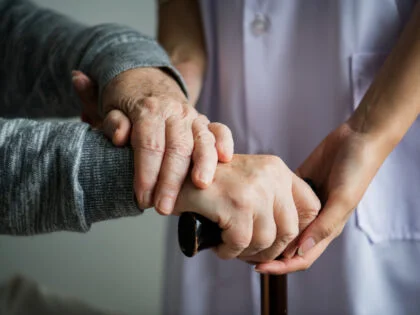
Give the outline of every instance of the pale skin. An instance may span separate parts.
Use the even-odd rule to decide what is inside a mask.
[[[257,259],[248,253],[244,257],[243,252],[248,248],[256,248],[252,235],[247,248],[244,242],[240,242],[239,251],[234,236],[224,238],[224,242],[231,242],[232,250],[227,255],[222,251],[221,257],[230,258],[236,255],[253,262],[266,261],[256,266],[256,270],[262,273],[281,274],[308,269],[328,246],[341,232],[354,209],[359,202],[377,171],[385,159],[400,141],[420,113],[420,4],[417,4],[410,20],[396,45],[353,116],[326,137],[297,170],[297,175],[312,179],[317,187],[323,208],[318,216],[309,216],[310,220],[299,229],[299,235],[293,239],[289,238],[289,244],[283,252],[281,247],[276,247],[277,254],[283,253],[284,258],[278,261],[267,261],[274,255],[271,246],[260,251],[269,250],[269,254],[260,255]],[[190,9],[194,0],[173,0],[166,4],[166,11],[161,9],[159,30],[166,30],[165,35],[159,34],[160,41],[168,40],[171,44],[162,43],[175,62],[182,59],[182,69],[194,69],[187,72],[189,85],[198,89],[197,96],[202,82],[205,51],[202,41],[194,37],[186,38],[181,26],[171,20],[163,19],[161,13],[169,11],[169,5],[175,5],[171,13],[176,14],[176,8]],[[189,29],[200,30],[198,14],[196,18],[177,20],[188,24]],[[229,202],[221,198],[220,209],[229,209]],[[202,193],[202,205],[205,209],[209,204],[204,197],[205,189]],[[258,235],[259,225],[252,225],[253,234]],[[290,193],[288,182],[283,182],[285,191]],[[276,235],[291,235],[278,229]],[[292,194],[296,206],[298,202]],[[171,21],[171,25],[163,27]],[[267,193],[259,190],[261,194]]]
[[[361,199],[373,177],[385,159],[399,142],[418,116],[420,107],[420,4],[417,4],[409,22],[395,47],[353,116],[325,138],[296,171],[299,176],[312,179],[320,192],[320,197],[323,203],[323,209],[310,225],[291,242],[284,252],[285,258],[257,265],[256,270],[262,273],[283,274],[309,268],[328,246],[341,232],[354,209]],[[196,33],[188,39],[182,29],[201,30],[201,23],[197,8],[197,0],[171,0],[160,7],[159,39],[170,55],[176,56],[174,60],[183,60],[191,64],[183,67],[191,69],[201,69],[201,65],[206,63],[202,59],[205,53],[202,37]],[[190,84],[196,87],[201,86],[203,72],[194,73],[198,84]],[[178,23],[173,21],[179,21],[177,14],[191,17]],[[169,20],[169,11],[173,17]],[[188,81],[195,81],[191,76]]]
[[[231,132],[225,125],[218,123],[211,123],[204,115],[200,115],[187,99],[177,82],[169,75],[160,69],[154,68],[138,68],[123,72],[111,81],[105,88],[102,95],[102,106],[106,116],[103,122],[97,110],[98,95],[93,82],[84,74],[78,71],[73,71],[73,84],[79,95],[83,95],[84,105],[82,120],[102,128],[115,145],[120,146],[130,143],[134,151],[134,163],[135,167],[134,188],[140,208],[154,207],[162,214],[171,214],[175,201],[189,170],[191,162],[193,162],[192,179],[195,185],[200,188],[206,188],[212,181],[217,163],[230,161],[233,153],[233,141]]]
[[[183,77],[188,89],[189,99],[184,95],[178,83],[170,76],[160,69],[146,68],[138,68],[121,73],[108,84],[103,93],[103,113],[98,113],[97,96],[95,85],[86,74],[76,71],[72,72],[74,88],[84,100],[82,119],[96,127],[101,127],[107,137],[118,147],[130,143],[134,150],[134,163],[135,167],[134,188],[139,206],[143,208],[155,207],[158,212],[166,215],[172,213],[177,196],[192,164],[191,178],[196,187],[203,189],[211,185],[218,161],[224,163],[231,161],[234,150],[232,135],[228,127],[220,123],[210,121],[204,116],[199,114],[194,107],[198,99],[206,66],[206,60],[198,7],[196,1],[185,1],[178,7],[163,7],[159,11],[160,18],[164,18],[168,21],[159,32],[159,37],[167,33],[166,27],[171,28],[174,23],[180,26],[175,28],[179,36],[183,36],[184,45],[178,51],[179,46],[169,38],[161,41],[170,53],[171,61]],[[169,12],[177,9],[177,21]],[[198,26],[191,30],[190,25]],[[104,120],[100,114],[104,114]]]
[[[197,189],[188,179],[184,184],[176,204],[174,215],[189,211],[198,213],[219,224],[222,229],[222,237],[223,243],[215,249],[216,254],[223,259],[237,258],[251,263],[266,262],[275,259],[298,234],[312,222],[321,208],[320,201],[308,185],[291,171],[278,157],[266,155],[235,155],[230,163],[219,164],[216,170],[214,181],[206,190]]]
[[[191,176],[187,176],[178,195],[173,214],[177,215],[187,211],[196,212],[218,223],[223,230],[222,237],[224,243],[215,249],[218,256],[223,259],[238,258],[251,263],[255,263],[271,261],[281,253],[286,247],[317,215],[320,209],[320,201],[308,185],[298,177],[276,156],[252,155],[234,155],[230,163],[218,163],[212,184],[206,189],[199,188],[193,182]],[[83,104],[89,108],[95,108],[98,100],[94,89],[81,89],[75,88]],[[195,146],[201,144],[196,140]],[[124,91],[124,87],[116,95]],[[100,120],[92,122],[97,124]]]
[[[239,222],[229,228],[222,223],[224,243],[215,250],[218,256],[225,259],[237,257],[247,262],[254,263],[271,261],[282,253],[288,244],[310,223],[315,219],[320,207],[319,201],[309,187],[295,175],[276,157],[270,157],[245,155],[237,157],[230,164],[214,166],[216,174],[212,184],[204,190],[194,189],[185,174],[179,181],[187,179],[182,193],[179,197],[182,203],[178,201],[174,214],[178,214],[184,211],[193,211],[219,222],[221,218],[215,218],[215,213],[219,214],[222,209],[226,212],[224,217],[231,216],[230,222]],[[192,103],[196,102],[200,93],[206,62],[206,57],[197,1],[188,0],[173,0],[160,7],[159,12],[160,19],[164,19],[167,23],[160,23],[158,33],[159,40],[168,53],[173,63],[185,79]],[[141,77],[137,79],[127,71],[128,75],[119,75],[126,79],[123,85],[119,78],[110,83],[102,96],[105,110],[108,104],[121,103],[120,110],[111,110],[103,122],[102,128],[107,136],[118,146],[127,143],[131,126],[130,121],[123,113],[132,111],[121,100],[121,95],[130,95],[135,99],[143,99],[136,94],[126,92],[133,84],[138,91],[137,83],[141,81]],[[86,75],[75,71],[73,81],[75,89],[84,104],[84,116],[91,117],[85,121],[97,125],[101,120],[96,111],[98,97],[93,83]],[[230,131],[217,124],[207,124],[207,129],[212,132],[216,139],[216,145],[219,161],[227,162],[231,159],[233,148]],[[194,142],[193,162],[197,161],[194,156],[197,152],[208,157],[215,155],[200,142],[209,138],[205,135]],[[183,101],[180,89],[174,86],[172,90],[164,90],[161,94],[164,99],[166,94],[178,91],[174,98]],[[192,171],[192,182],[196,187],[206,188],[194,178],[195,165]],[[155,132],[155,128],[147,124],[143,126],[146,132]],[[231,195],[221,195],[214,192],[236,192]],[[138,69],[140,76],[150,70]],[[169,214],[158,207],[157,211],[163,214]],[[169,174],[175,170],[166,168]],[[141,166],[147,167],[143,159]],[[214,206],[216,199],[219,206]],[[107,91],[111,86],[111,94]],[[221,182],[220,178],[228,180]],[[253,200],[248,199],[252,194]],[[230,175],[221,177],[225,173]],[[250,205],[244,208],[245,203]],[[139,200],[140,206],[144,204]],[[277,174],[277,179],[272,176]]]

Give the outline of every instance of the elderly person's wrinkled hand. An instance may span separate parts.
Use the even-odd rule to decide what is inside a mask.
[[[231,160],[233,153],[233,140],[230,130],[223,124],[210,122],[205,116],[201,115],[191,106],[179,85],[172,77],[159,68],[139,68],[123,72],[112,80],[105,88],[101,96],[103,112],[106,115],[103,122],[98,112],[98,96],[93,82],[85,75],[77,70],[73,72],[73,84],[84,105],[82,118],[93,125],[101,125],[106,135],[118,146],[125,145],[129,140],[134,151],[134,162],[135,170],[134,187],[139,206],[143,208],[154,206],[160,214],[171,214],[177,196],[193,162],[192,181],[198,188],[207,188],[212,181],[218,161],[227,162]]]
[[[188,211],[197,213],[217,223],[222,230],[222,244],[215,248],[217,255],[223,259],[238,258],[251,263],[271,261],[281,254],[286,247],[295,239],[299,232],[305,229],[316,217],[320,208],[320,202],[310,187],[287,167],[279,157],[264,155],[235,155],[230,163],[219,164],[216,170],[214,181],[211,186],[204,190],[197,189],[190,181],[186,181],[177,200],[175,208],[177,214]]]

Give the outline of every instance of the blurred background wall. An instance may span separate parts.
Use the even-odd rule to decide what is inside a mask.
[[[94,225],[88,234],[67,233],[58,233],[33,237],[15,238],[0,235],[0,281],[4,281],[17,273],[25,275],[35,280],[49,289],[60,294],[80,298],[92,305],[105,309],[120,311],[129,314],[161,314],[161,304],[162,273],[164,252],[163,250],[166,219],[157,215],[150,209],[146,214],[135,218],[121,219]],[[55,9],[87,24],[94,24],[106,22],[115,22],[129,25],[149,35],[155,35],[155,25],[156,21],[155,0],[34,0],[40,5]]]

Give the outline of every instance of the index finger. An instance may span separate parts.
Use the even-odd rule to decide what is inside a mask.
[[[154,197],[156,210],[162,214],[167,215],[172,213],[178,194],[189,170],[193,148],[192,120],[178,116],[171,116],[166,120],[165,135],[166,139],[165,150]]]
[[[164,121],[162,121],[158,118],[150,115],[134,123],[131,136],[131,143],[134,153],[134,172],[135,170],[134,185],[135,192],[140,208],[146,208],[152,206],[153,194],[155,186],[157,181],[163,158],[165,145],[165,128]]]
[[[293,174],[292,181],[292,189],[293,197],[296,207],[298,215],[299,225],[299,232],[304,231],[316,218],[321,208],[321,203],[314,190],[306,181],[297,176],[298,175]],[[287,258],[294,256],[297,250],[297,243],[298,239],[295,239],[289,244],[283,253],[283,256]]]
[[[303,256],[296,255],[291,258],[283,258],[269,262],[258,264],[255,266],[255,270],[260,273],[276,275],[281,275],[298,271],[307,270],[325,250],[331,241],[331,240],[324,239],[324,240],[317,244],[311,251],[307,253]]]

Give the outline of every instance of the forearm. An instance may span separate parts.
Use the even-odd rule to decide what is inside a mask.
[[[199,5],[198,0],[170,0],[168,1],[157,1],[161,2],[158,7],[158,39],[161,44],[168,53],[173,63],[176,64],[188,61],[193,60],[198,64],[200,63],[204,72],[206,54]]]
[[[29,235],[63,230],[84,232],[88,230],[92,223],[113,218],[139,214],[141,210],[137,208],[132,187],[133,167],[131,150],[127,148],[116,148],[99,133],[91,130],[85,123],[56,123],[46,122],[42,123],[23,119],[15,120],[0,119],[0,234]]]
[[[139,67],[163,67],[168,69],[181,84],[181,80],[163,49],[152,39],[141,34],[134,30],[127,27],[111,24],[107,24],[91,27],[87,27],[49,10],[42,9],[27,0],[0,0],[0,102],[6,117],[27,116],[35,117],[56,116],[69,116],[79,113],[77,100],[72,91],[71,76],[71,70],[82,70],[99,84],[99,93],[107,83],[117,75],[126,70]]]
[[[207,62],[207,58],[200,11],[198,0],[170,0],[168,1],[157,1],[161,3],[158,9],[158,40],[170,56],[172,62],[182,74],[192,95],[193,99],[198,97],[199,92],[206,68]]]
[[[420,109],[420,4],[417,5],[399,40],[384,64],[359,106],[354,115],[350,118],[349,122],[353,129],[363,134],[368,135],[377,142],[383,144],[384,152],[386,155],[396,146],[418,116]]]

